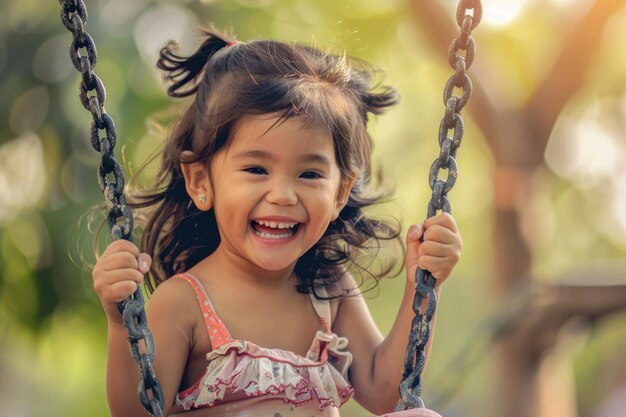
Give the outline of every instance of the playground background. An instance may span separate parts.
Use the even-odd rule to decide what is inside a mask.
[[[465,113],[466,134],[458,155],[459,178],[449,198],[465,242],[463,257],[441,297],[434,349],[425,373],[425,403],[447,417],[498,416],[623,417],[626,406],[626,294],[626,143],[626,0],[494,0],[485,2],[484,22],[473,32],[479,49],[470,73],[476,90]],[[102,200],[95,174],[99,159],[89,142],[90,117],[77,100],[79,77],[68,58],[71,35],[59,21],[59,5],[56,1],[0,1],[0,417],[109,416],[105,395],[106,321],[91,286],[92,232],[87,229],[85,213]],[[456,0],[318,0],[150,1],[88,0],[89,20],[86,28],[99,47],[96,71],[107,87],[106,109],[116,122],[118,137],[116,153],[130,175],[161,142],[164,132],[157,127],[170,103],[154,65],[158,51],[168,39],[178,39],[187,52],[197,45],[194,28],[209,22],[243,40],[270,38],[308,43],[363,59],[385,70],[385,81],[398,87],[402,103],[370,126],[376,143],[375,165],[386,173],[384,181],[396,187],[397,200],[378,209],[381,215],[396,215],[406,225],[424,220],[430,192],[427,181],[429,166],[438,154],[437,129],[443,113],[442,88],[453,71],[447,64],[447,46],[459,31],[453,20]],[[383,281],[378,289],[367,293],[372,312],[383,333],[391,328],[405,279],[401,275]],[[369,415],[353,401],[341,410],[344,417]],[[560,288],[588,289],[583,297],[563,298]]]

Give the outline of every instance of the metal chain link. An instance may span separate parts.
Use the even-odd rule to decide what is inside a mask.
[[[124,191],[124,178],[121,166],[112,153],[116,143],[116,132],[113,120],[105,111],[106,91],[102,81],[93,71],[97,61],[97,53],[94,41],[84,29],[88,19],[87,10],[83,0],[59,0],[61,7],[60,17],[64,25],[73,35],[70,50],[70,55],[73,65],[81,74],[79,98],[84,108],[90,112],[93,118],[91,126],[91,143],[94,149],[101,153],[101,163],[98,169],[98,184],[105,197],[105,202],[108,209],[107,222],[113,240],[125,239],[131,241],[134,223],[132,213],[126,202]],[[143,406],[151,416],[162,417],[163,399],[162,390],[151,365],[155,354],[153,338],[147,324],[142,292],[139,285],[134,294],[118,306],[123,318],[124,325],[128,331],[131,355],[140,368],[139,397]],[[81,54],[82,49],[86,50],[86,55]],[[143,342],[143,350],[139,345]]]
[[[429,174],[429,185],[432,191],[432,197],[428,204],[427,218],[433,217],[440,210],[447,213],[452,211],[447,195],[454,185],[458,174],[456,159],[456,153],[461,144],[464,133],[464,123],[460,113],[469,100],[472,92],[472,83],[466,72],[473,63],[475,52],[475,43],[470,32],[478,25],[482,17],[482,5],[480,0],[460,0],[457,7],[456,19],[461,31],[458,37],[452,41],[448,54],[449,65],[456,71],[445,84],[443,95],[445,111],[439,127],[438,138],[441,153],[431,166]],[[400,388],[400,398],[395,411],[425,407],[420,397],[422,390],[422,373],[425,363],[425,348],[430,336],[431,322],[437,307],[437,298],[434,290],[435,279],[429,271],[418,268],[416,274],[416,292],[412,306],[416,316],[413,320],[406,353],[404,370]],[[446,179],[439,179],[439,173],[443,169],[449,171]],[[423,315],[420,310],[424,297],[428,301]],[[461,96],[452,95],[455,88],[459,88],[463,91]],[[460,50],[465,52],[465,57],[459,55]],[[449,130],[453,131],[452,137],[448,136]]]

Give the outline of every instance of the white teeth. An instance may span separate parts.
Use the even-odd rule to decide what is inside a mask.
[[[283,239],[291,237],[294,233],[292,232],[281,234],[272,234],[256,231],[255,230],[255,234],[260,237],[264,238],[277,239]]]
[[[272,228],[284,229],[288,229],[292,228],[299,223],[283,223],[274,221],[270,221],[258,220],[259,221],[255,221],[260,225]]]
[[[269,233],[262,231],[255,230],[255,234],[261,238],[274,239],[284,239],[292,237],[296,232],[295,226],[299,223],[286,223],[274,221],[261,220],[257,220],[254,222],[262,226],[274,229],[281,230],[281,232],[277,233]]]

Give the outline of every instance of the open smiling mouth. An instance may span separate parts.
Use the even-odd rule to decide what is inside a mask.
[[[284,239],[289,238],[295,235],[299,227],[300,223],[290,223],[271,221],[257,220],[251,221],[251,226],[257,236],[268,239]]]

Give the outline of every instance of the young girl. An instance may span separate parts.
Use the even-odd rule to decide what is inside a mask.
[[[129,352],[127,336],[117,304],[127,298],[150,270],[149,290],[154,290],[147,309],[148,323],[154,337],[156,356],[153,365],[164,392],[164,415],[215,416],[338,416],[338,408],[354,395],[359,404],[375,414],[394,411],[411,322],[416,267],[430,270],[437,279],[437,293],[459,259],[462,241],[452,216],[438,215],[410,228],[406,240],[406,288],[394,326],[385,339],[377,329],[349,268],[363,268],[363,256],[386,240],[399,240],[395,227],[369,218],[362,210],[386,197],[370,185],[371,140],[365,128],[370,114],[380,114],[398,100],[394,90],[388,86],[372,92],[372,71],[357,68],[354,61],[309,47],[272,41],[236,42],[208,32],[198,51],[186,58],[177,54],[173,43],[163,48],[158,64],[172,83],[167,92],[174,97],[192,96],[193,101],[176,124],[166,144],[157,187],[140,206],[150,211],[139,248],[126,241],[113,242],[102,252],[93,271],[94,286],[108,318],[107,395],[113,417],[146,415],[137,397],[138,370]]]

